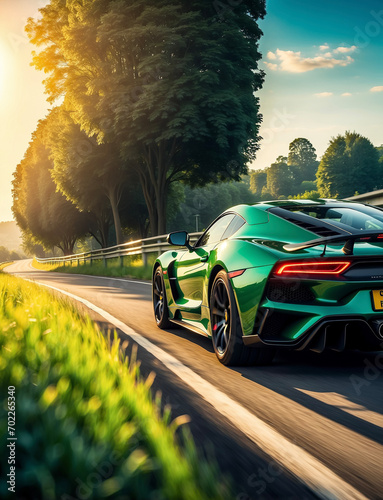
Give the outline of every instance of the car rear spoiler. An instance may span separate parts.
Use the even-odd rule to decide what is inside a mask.
[[[320,238],[315,239],[300,243],[287,244],[282,247],[289,252],[293,252],[321,245],[325,245],[324,253],[327,245],[338,242],[346,241],[342,249],[343,253],[347,255],[352,255],[354,247],[355,241],[359,240],[364,241],[368,241],[370,240],[377,241],[381,240],[383,244],[383,232],[371,231],[364,231],[358,233],[332,236]]]

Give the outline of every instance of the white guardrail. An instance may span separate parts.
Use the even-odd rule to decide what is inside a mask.
[[[44,258],[36,258],[37,263],[56,264],[62,263],[65,267],[66,263],[71,265],[74,261],[78,265],[89,262],[92,266],[93,261],[102,260],[106,268],[108,259],[119,258],[121,267],[124,265],[123,257],[127,256],[142,255],[144,265],[147,265],[147,255],[151,253],[158,253],[158,255],[172,248],[166,241],[167,235],[162,235],[133,241],[111,247],[75,254],[67,256]],[[201,236],[202,232],[190,233],[190,242],[193,243]]]

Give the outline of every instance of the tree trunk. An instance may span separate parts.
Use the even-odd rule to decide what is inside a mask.
[[[149,222],[151,231],[151,235],[154,236],[158,234],[158,220],[156,202],[155,190],[153,185],[151,184],[148,173],[140,169],[139,174],[140,182],[147,207],[149,216]]]
[[[145,194],[144,195],[147,206],[149,215],[149,219],[151,231],[151,235],[154,236],[158,234],[158,219],[156,203],[155,197],[149,195],[149,200]]]
[[[110,223],[107,221],[100,221],[99,226],[99,231],[102,243],[102,248],[107,248],[108,246],[109,235]]]
[[[111,220],[108,214],[102,213],[97,219],[98,233],[99,231],[101,242],[101,246],[102,248],[106,248],[108,247],[109,235],[109,231],[111,223]]]
[[[171,165],[176,151],[177,143],[175,137],[171,142],[167,141],[162,141],[147,147],[144,154],[145,164],[143,168],[140,172],[140,178],[144,179],[145,186],[144,194],[148,209],[152,234],[152,236],[166,234],[166,216],[167,198],[169,186],[175,171],[171,172]],[[150,200],[145,193],[145,192],[150,193]]]
[[[159,186],[157,193],[156,200],[157,204],[158,226],[158,232],[157,234],[161,235],[166,234],[167,213],[167,200],[168,186],[166,181],[163,186]]]
[[[100,208],[96,210],[95,209],[90,213],[93,217],[94,221],[94,225],[90,233],[96,241],[100,246],[102,248],[107,248],[109,239],[109,231],[112,224],[112,220],[111,216],[110,207],[105,208]]]
[[[122,244],[123,237],[122,236],[122,232],[120,216],[118,208],[119,200],[117,194],[117,187],[108,189],[108,197],[110,202],[113,215],[113,219],[115,228],[116,238],[116,244],[118,245]]]
[[[59,250],[61,250],[61,251],[63,254],[64,256],[65,254],[63,247],[59,244],[58,244],[56,245]],[[46,253],[44,250],[44,258]]]
[[[90,236],[94,238],[96,242],[100,245],[101,248],[106,248],[103,245],[102,241],[95,232],[89,231]]]
[[[150,227],[150,222],[149,224],[147,220],[145,221],[143,221],[140,225],[140,230],[139,228],[140,234],[140,238],[143,239],[148,238],[149,231]]]
[[[61,242],[62,243],[56,246],[61,249],[64,255],[65,256],[72,255],[74,252],[74,247],[76,240],[77,239],[73,239],[69,238],[65,240]]]

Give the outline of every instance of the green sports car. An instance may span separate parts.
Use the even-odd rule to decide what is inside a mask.
[[[173,247],[156,260],[153,271],[153,303],[155,319],[159,328],[166,329],[175,323],[211,338],[218,359],[225,365],[265,364],[271,362],[276,348],[309,349],[319,352],[329,349],[341,352],[345,349],[378,350],[383,348],[383,210],[362,204],[336,200],[279,200],[251,205],[240,205],[227,210],[211,224],[194,245],[190,245],[188,232],[180,231],[169,234],[168,243]]]

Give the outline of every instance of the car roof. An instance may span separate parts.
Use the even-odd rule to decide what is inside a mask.
[[[325,199],[309,200],[305,199],[297,200],[285,199],[287,200],[275,200],[258,202],[252,205],[248,205],[244,204],[235,206],[224,212],[227,213],[234,212],[243,217],[249,225],[267,223],[269,219],[268,209],[275,207],[292,207],[315,206],[321,206],[326,205],[330,206],[347,207],[353,206],[356,208],[362,204],[345,200]]]

